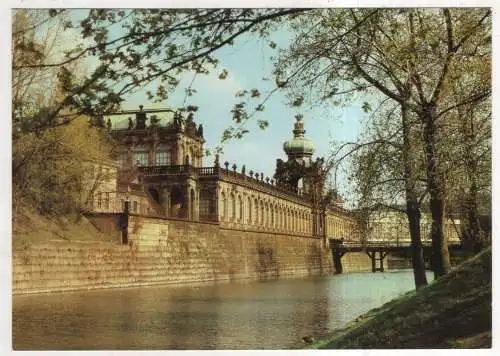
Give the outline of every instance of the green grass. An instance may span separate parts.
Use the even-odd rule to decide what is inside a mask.
[[[333,332],[325,338],[314,343],[310,348],[321,349],[388,349],[411,348],[490,348],[492,320],[491,247],[459,266],[447,275],[432,283],[428,287],[411,292],[361,316],[344,328]]]

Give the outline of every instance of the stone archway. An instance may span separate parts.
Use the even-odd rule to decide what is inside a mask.
[[[156,204],[161,205],[161,198],[159,192],[156,188],[151,187],[147,189],[150,196],[154,201]]]
[[[183,193],[179,187],[177,186],[173,186],[171,190],[170,197],[170,216],[175,217],[184,217],[185,198]]]

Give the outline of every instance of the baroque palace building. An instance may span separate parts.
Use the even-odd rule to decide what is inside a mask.
[[[255,172],[228,162],[221,163],[217,155],[212,165],[203,165],[204,147],[203,126],[195,124],[193,112],[183,113],[172,110],[144,110],[141,105],[139,110],[104,115],[100,121],[108,130],[117,143],[117,153],[116,177],[116,192],[96,192],[99,197],[106,196],[108,201],[93,200],[93,211],[120,211],[127,201],[131,212],[168,218],[213,222],[232,229],[263,231],[275,233],[294,234],[324,239],[326,245],[329,238],[343,238],[349,240],[359,240],[354,214],[343,207],[342,199],[333,192],[324,192],[323,158],[313,159],[314,145],[306,136],[302,119],[296,119],[291,139],[282,144],[288,161],[277,159],[274,177],[270,178],[259,172]]]
[[[90,213],[122,212],[127,204],[130,213],[164,218],[212,222],[229,229],[298,235],[323,239],[326,247],[330,239],[380,242],[390,240],[409,243],[410,239],[406,214],[400,209],[384,209],[372,212],[362,224],[355,211],[344,208],[342,198],[333,191],[324,188],[325,164],[322,158],[313,159],[314,145],[305,135],[303,119],[297,119],[292,130],[293,137],[282,145],[288,160],[277,159],[275,172],[272,178],[228,162],[220,163],[217,155],[212,165],[203,164],[204,146],[203,127],[195,123],[193,113],[176,111],[170,109],[144,110],[141,105],[139,110],[109,114],[96,120],[98,124],[106,127],[116,142],[116,162],[93,164],[89,185],[95,188],[87,192],[86,205]],[[445,221],[444,228],[448,241],[459,241],[461,227],[459,218]],[[421,228],[423,240],[430,242],[430,213],[422,211]]]

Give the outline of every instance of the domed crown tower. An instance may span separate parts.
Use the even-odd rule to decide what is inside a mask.
[[[293,130],[294,137],[283,144],[283,148],[289,159],[285,162],[280,159],[276,159],[276,168],[274,177],[278,185],[294,190],[298,193],[307,195],[311,193],[314,182],[314,175],[312,171],[312,158],[315,148],[311,140],[305,137],[304,123],[301,118],[297,118]]]
[[[295,160],[299,163],[304,164],[307,168],[311,163],[311,157],[315,150],[315,148],[312,142],[309,138],[304,137],[305,132],[304,127],[304,123],[302,118],[297,118],[295,123],[293,132],[294,138],[285,142],[283,145],[283,148],[287,155],[289,161]]]

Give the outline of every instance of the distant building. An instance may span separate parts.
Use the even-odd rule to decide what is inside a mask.
[[[367,225],[366,233],[363,237],[370,242],[378,242],[390,240],[400,243],[410,243],[409,223],[406,213],[402,211],[398,211],[398,208],[402,210],[404,209],[400,207],[380,209],[371,213]],[[456,218],[451,219],[446,219],[444,225],[444,232],[449,242],[460,242],[460,220]],[[421,238],[424,243],[431,243],[431,215],[427,212],[422,210],[421,214],[420,225]]]
[[[99,213],[120,212],[124,211],[125,201],[129,202],[129,210],[134,213],[149,214],[155,212],[149,198],[140,185],[134,177],[129,181],[123,182],[123,176],[118,174],[118,165],[114,162],[89,162],[86,166],[87,173],[84,182],[85,182],[81,197],[82,206],[86,211]]]

